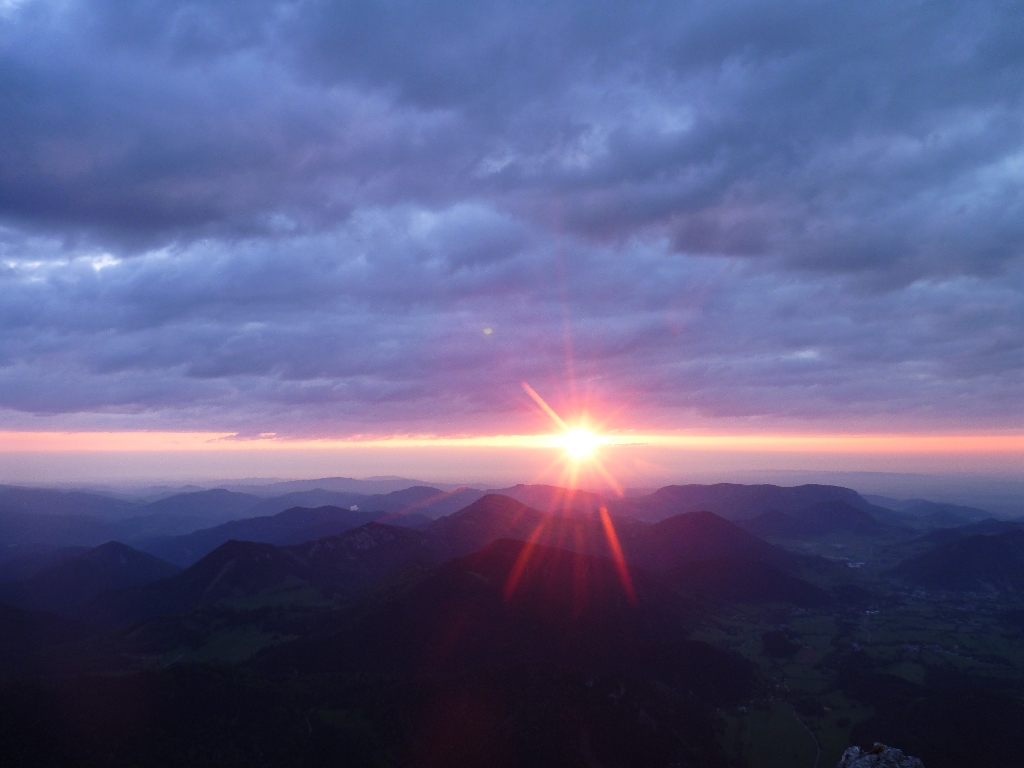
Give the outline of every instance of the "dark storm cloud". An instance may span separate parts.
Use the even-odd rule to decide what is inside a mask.
[[[180,426],[303,434],[521,429],[520,379],[540,382],[568,403],[568,349],[581,388],[610,403],[628,402],[635,423],[675,427],[700,418],[830,420],[853,425],[1020,426],[1014,402],[1024,362],[1024,191],[1024,9],[1013,3],[799,3],[56,2],[0,0],[0,402],[10,423]]]

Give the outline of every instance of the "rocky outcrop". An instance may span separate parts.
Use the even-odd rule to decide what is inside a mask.
[[[906,756],[901,750],[877,743],[871,749],[863,750],[858,747],[851,747],[846,750],[836,768],[924,768],[922,763],[918,758]]]

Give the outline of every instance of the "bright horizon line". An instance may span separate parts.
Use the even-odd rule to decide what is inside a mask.
[[[407,448],[462,448],[564,449],[564,433],[525,435],[452,436],[416,435],[396,435],[387,437],[313,438],[286,438],[267,433],[254,437],[241,437],[234,432],[106,431],[0,431],[0,453],[116,452],[129,451],[162,452],[208,451],[398,449]],[[899,434],[869,433],[865,434],[791,433],[767,434],[653,434],[607,433],[594,435],[599,446],[613,448],[639,447],[734,452],[748,451],[789,453],[800,452],[897,454],[1024,453],[1024,434]]]

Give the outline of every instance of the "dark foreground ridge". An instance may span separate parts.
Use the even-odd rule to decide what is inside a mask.
[[[93,548],[20,547],[1,590],[20,606],[0,603],[0,751],[16,765],[152,766],[329,766],[426,766],[704,766],[835,765],[848,744],[890,743],[933,768],[1024,765],[1024,640],[1017,559],[992,556],[996,546],[1013,550],[1018,525],[991,520],[930,532],[834,489],[711,488],[738,522],[687,505],[696,488],[653,494],[659,506],[648,515],[621,516],[626,509],[548,487],[520,486],[514,493],[546,505],[541,510],[503,494],[485,494],[438,520],[422,519],[415,528],[394,525],[387,515],[360,522],[352,509],[308,509],[246,518],[224,528],[287,541],[225,540],[183,570],[116,541]],[[980,548],[979,554],[941,572],[961,588],[937,590],[908,576],[921,565]],[[435,499],[430,488],[391,493],[395,505]],[[800,525],[762,537],[748,531],[767,518]],[[316,536],[322,524],[344,526],[344,530]],[[801,505],[764,509],[781,498]],[[874,766],[880,753],[855,755]]]

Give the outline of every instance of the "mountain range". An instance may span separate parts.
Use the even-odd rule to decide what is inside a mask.
[[[670,486],[643,497],[607,501],[598,495],[546,486],[513,486],[508,492],[544,506],[540,510],[510,496],[463,489],[449,492],[427,487],[413,487],[369,498],[381,509],[367,511],[357,505],[290,508],[270,515],[248,516],[178,536],[166,536],[135,541],[135,549],[112,541],[93,550],[26,545],[7,561],[6,582],[0,589],[0,602],[68,614],[104,593],[138,592],[135,597],[118,599],[178,608],[259,592],[260,579],[244,584],[251,558],[263,563],[274,585],[285,581],[329,595],[352,594],[410,563],[438,564],[471,554],[504,537],[626,564],[654,574],[676,574],[694,595],[716,580],[684,565],[718,562],[716,578],[726,585],[726,573],[759,573],[791,601],[821,599],[787,581],[822,568],[822,561],[784,551],[762,539],[814,539],[842,533],[871,537],[901,531],[872,514],[879,509],[847,489],[824,486],[785,487],[720,485],[714,486]],[[154,516],[237,515],[270,508],[295,494],[266,499],[225,490],[183,493],[146,505]],[[919,553],[898,568],[899,577],[922,584],[939,584],[927,563],[951,556],[946,550],[920,551],[927,546],[950,546],[962,538],[972,540],[956,550],[958,557],[996,545],[976,535],[1014,527],[1010,522],[984,521],[957,529],[934,532],[916,541]],[[1006,553],[988,558],[988,564],[1005,563],[1004,572],[997,577],[979,571],[956,582],[958,590],[988,587],[1015,589],[1014,562]],[[134,617],[158,615],[165,608],[121,608],[104,608],[104,612]],[[702,500],[740,519],[734,523],[710,511],[685,511]],[[205,584],[198,604],[181,584]],[[774,509],[752,514],[767,503],[788,502],[788,511]],[[11,493],[24,510],[32,494]],[[83,494],[59,495],[66,509]],[[176,568],[201,566],[197,573],[173,575]],[[339,491],[295,491],[311,498]],[[205,580],[211,573],[223,582],[215,590]],[[171,583],[161,597],[149,585]],[[419,511],[449,512],[433,520]],[[324,552],[346,563],[329,566]],[[96,518],[70,516],[96,525]],[[960,557],[965,564],[985,556]],[[948,568],[941,583],[953,583]],[[23,517],[31,513],[14,511],[6,514]],[[124,525],[122,519],[101,525]]]
[[[268,517],[296,507],[333,507],[408,516],[416,524],[435,519],[457,512],[489,492],[465,487],[415,485],[398,488],[401,478],[380,478],[363,481],[341,478],[240,485],[164,495],[151,502],[139,502],[100,493],[0,486],[0,562],[26,554],[33,548],[41,550],[75,546],[93,546],[115,539],[135,546],[150,539],[184,535],[245,518]],[[820,485],[788,486],[719,484],[709,485],[668,486],[648,494],[625,498],[539,485],[520,485],[492,491],[512,498],[541,511],[592,514],[604,506],[615,517],[653,522],[688,511],[709,511],[734,521],[748,520],[773,511],[792,514],[823,502],[842,502],[891,525],[931,528],[953,525],[983,511],[917,500],[905,503],[886,500],[890,507],[902,506],[907,512],[875,505],[848,488]]]
[[[712,513],[686,513],[652,525],[591,515],[539,512],[505,496],[491,494],[453,515],[440,519],[421,531],[372,521],[338,534],[286,546],[254,541],[227,540],[180,573],[121,590],[110,590],[68,611],[104,624],[125,625],[202,606],[237,602],[260,594],[278,599],[319,602],[354,595],[409,567],[430,568],[482,550],[500,540],[524,541],[527,547],[563,552],[599,560],[628,582],[633,573],[661,575],[695,601],[712,602],[743,600],[803,603],[827,600],[825,594],[798,577],[808,559],[776,548]],[[727,573],[733,574],[717,588],[711,582]],[[684,567],[696,563],[709,563],[706,569]],[[53,580],[54,570],[37,577]],[[327,510],[297,510],[319,512],[332,516]],[[616,535],[609,536],[609,523]]]
[[[1024,529],[1018,528],[988,535],[971,535],[941,545],[929,551],[908,559],[895,568],[893,573],[907,582],[933,590],[973,592],[1024,592]]]
[[[62,561],[22,581],[0,585],[0,602],[12,605],[56,613],[73,613],[89,600],[106,591],[134,588],[173,575],[179,568],[151,555],[117,542],[109,542]]]
[[[460,488],[450,491],[424,486],[415,486],[375,495],[319,489],[302,490],[271,497],[266,497],[218,488],[176,494],[143,504],[92,493],[0,486],[0,561],[21,555],[18,549],[39,547],[51,549],[70,546],[95,546],[108,540],[119,540],[133,545],[153,538],[183,535],[245,518],[268,517],[296,507],[334,506],[346,509],[356,507],[363,512],[419,516],[422,522],[452,513],[483,495],[482,491]]]
[[[251,615],[281,636],[236,669],[193,665],[114,675],[62,677],[38,689],[0,679],[0,740],[20,762],[62,764],[76,755],[78,764],[195,764],[197,757],[213,764],[333,765],[343,754],[346,764],[371,765],[390,752],[398,765],[443,766],[588,764],[585,758],[608,765],[728,765],[715,733],[715,708],[735,706],[763,687],[757,667],[740,655],[685,637],[700,611],[697,602],[667,581],[634,568],[627,583],[619,567],[609,559],[512,539],[499,539],[468,555],[449,560],[360,603],[349,612],[329,608],[319,623],[297,624],[282,613],[255,608]],[[204,606],[219,627],[230,619],[226,606],[284,585],[286,589],[324,579],[336,564],[364,560],[359,553],[416,548],[429,534],[371,523],[361,529],[299,548],[230,541],[187,570],[137,590],[109,593],[93,607],[110,606],[110,595],[134,596],[165,614]],[[205,618],[197,615],[146,621],[89,642],[84,648],[157,646],[180,656]],[[26,633],[35,627],[51,641],[65,626],[22,611],[15,616]],[[241,733],[245,740],[233,753],[223,751]],[[63,724],[51,732],[49,717]]]
[[[974,507],[919,499],[898,500],[882,496],[865,495],[864,498],[872,504],[902,513],[906,518],[918,520],[933,527],[966,525],[992,516],[991,512]]]
[[[828,707],[846,699],[789,692],[803,674],[881,714],[856,726],[865,739],[892,722],[918,735],[932,732],[899,707],[939,707],[950,681],[908,683],[859,647],[886,635],[871,630],[899,617],[874,615],[897,596],[883,592],[894,577],[917,588],[1014,594],[1024,587],[1024,528],[998,520],[926,534],[879,519],[871,505],[832,497],[773,511],[760,505],[785,493],[739,494],[729,487],[709,493],[731,498],[733,522],[709,510],[688,510],[685,497],[667,517],[675,490],[663,489],[656,514],[626,516],[633,501],[567,493],[551,487],[515,486],[510,492],[544,506],[541,510],[505,494],[488,493],[435,520],[410,509],[417,501],[455,503],[447,492],[419,488],[392,496],[398,515],[337,506],[292,508],[150,541],[187,554],[182,568],[120,542],[85,548],[20,547],[8,573],[22,575],[0,586],[0,673],[0,744],[20,744],[20,762],[103,764],[217,764],[332,765],[339,757],[354,765],[732,765],[723,737],[734,722],[742,739],[769,716],[774,729],[832,727]],[[909,541],[928,550],[907,559],[892,573],[863,574],[839,561],[787,550],[752,533],[809,543],[801,551],[830,553],[835,541]],[[935,653],[924,646],[906,655],[910,667]],[[1017,756],[1008,732],[999,734],[1001,749]],[[804,490],[789,499],[795,505],[819,493]],[[9,677],[14,673],[46,679],[43,685]]]
[[[760,537],[784,539],[794,539],[815,538],[840,534],[850,534],[862,536],[877,536],[893,532],[894,528],[866,511],[841,500],[818,502],[789,513],[776,510],[771,510],[756,517],[740,521],[739,526]]]

